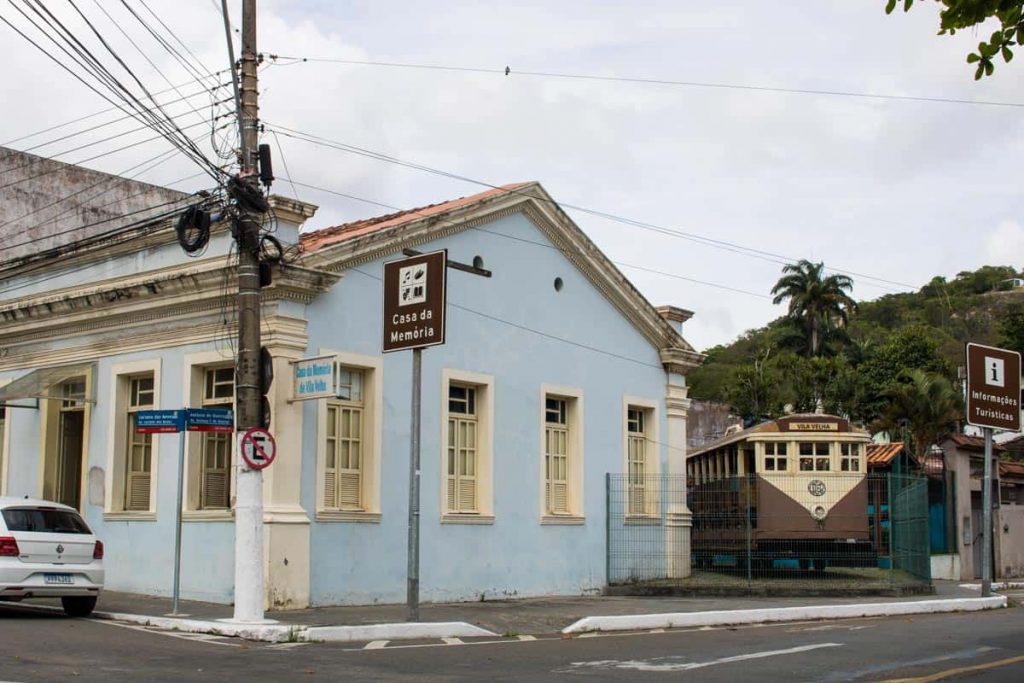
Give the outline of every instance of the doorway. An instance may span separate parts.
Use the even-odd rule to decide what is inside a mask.
[[[82,472],[82,464],[85,424],[85,380],[66,381],[61,387],[61,405],[58,424],[55,493],[56,501],[81,510]]]

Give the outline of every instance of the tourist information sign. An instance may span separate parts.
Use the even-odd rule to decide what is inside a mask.
[[[1021,432],[1021,355],[1015,351],[969,343],[966,352],[967,380],[967,422],[975,426]]]

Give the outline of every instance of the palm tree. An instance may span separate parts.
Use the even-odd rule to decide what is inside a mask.
[[[919,463],[923,464],[929,448],[945,434],[950,432],[962,415],[962,398],[959,392],[947,378],[938,374],[917,369],[903,373],[901,382],[882,392],[882,396],[888,400],[881,419],[881,426],[887,428],[891,433],[905,426],[911,441],[912,453]]]
[[[824,263],[814,263],[802,258],[798,263],[784,266],[783,274],[771,291],[774,296],[773,303],[778,304],[788,299],[788,314],[803,325],[808,344],[808,356],[817,356],[820,350],[819,337],[821,330],[844,325],[848,322],[849,313],[856,309],[856,302],[847,294],[853,288],[853,280],[847,276],[836,274],[823,277]]]

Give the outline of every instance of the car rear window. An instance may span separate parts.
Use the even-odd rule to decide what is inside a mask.
[[[52,508],[9,508],[2,511],[3,518],[9,531],[18,532],[65,533],[72,534],[91,534],[90,530],[82,518],[76,512]]]

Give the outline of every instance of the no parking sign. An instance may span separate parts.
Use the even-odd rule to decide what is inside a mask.
[[[264,428],[254,427],[245,432],[239,444],[242,458],[251,469],[258,470],[265,468],[273,462],[276,456],[276,441],[270,432]]]

